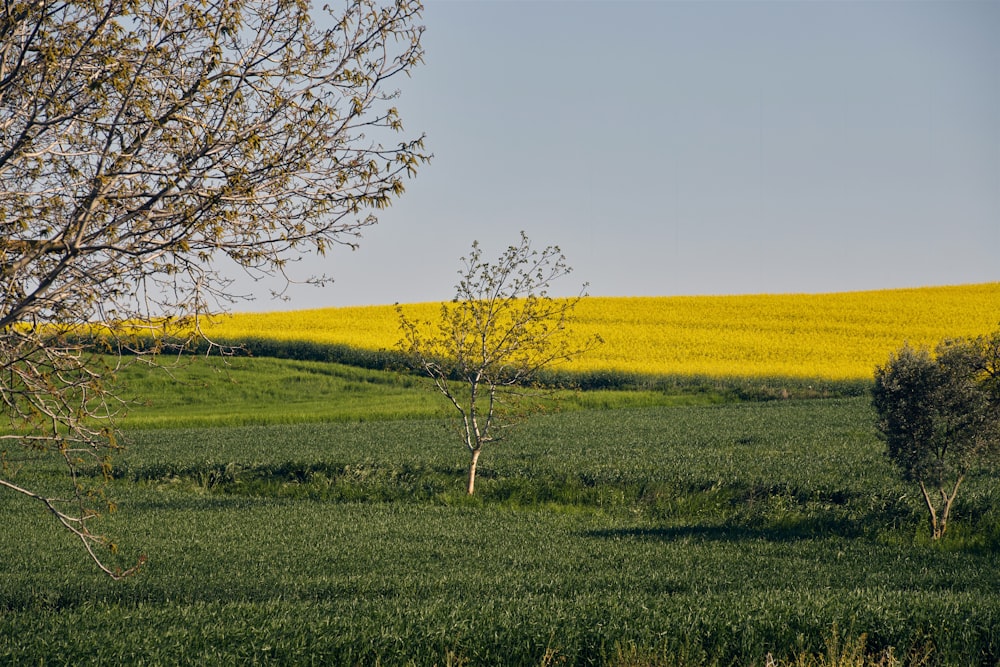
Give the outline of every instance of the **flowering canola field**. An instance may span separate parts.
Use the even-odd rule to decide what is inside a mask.
[[[580,371],[609,370],[655,375],[697,375],[723,377],[786,377],[832,379],[858,379],[871,377],[875,365],[885,362],[889,354],[905,343],[932,346],[943,338],[987,334],[1000,327],[1000,282],[955,286],[822,294],[780,294],[679,297],[587,297],[578,304],[572,332],[584,338],[599,333],[605,344],[561,368]],[[256,338],[338,344],[370,350],[394,349],[400,336],[394,305],[235,314],[219,318],[204,328],[207,336],[222,339]],[[434,321],[440,304],[424,303],[403,306],[410,319]]]

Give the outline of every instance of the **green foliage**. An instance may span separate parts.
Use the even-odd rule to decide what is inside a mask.
[[[907,345],[890,357],[886,365],[876,368],[872,403],[878,415],[877,426],[886,443],[888,456],[898,467],[905,478],[918,484],[924,496],[930,517],[932,535],[936,538],[945,532],[951,505],[966,475],[1000,446],[1000,401],[994,391],[995,367],[990,368],[986,339],[946,341],[939,345],[933,357],[927,349],[915,350]]]
[[[952,342],[939,348],[936,359],[926,350],[915,350],[907,346],[891,357],[886,366],[877,368],[872,402],[879,416],[878,426],[886,441],[888,455],[900,468],[907,479],[937,486],[944,486],[949,479],[966,473],[979,457],[985,444],[981,437],[990,407],[986,394],[975,380],[976,363],[968,346]]]

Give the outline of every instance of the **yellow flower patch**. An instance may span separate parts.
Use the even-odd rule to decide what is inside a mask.
[[[1000,282],[970,285],[825,294],[751,295],[735,296],[586,298],[578,304],[573,332],[582,338],[600,334],[605,344],[563,367],[568,370],[612,370],[657,375],[686,375],[852,379],[871,377],[875,365],[885,362],[889,354],[905,343],[930,346],[945,338],[986,334],[1000,327]],[[208,336],[223,339],[257,338],[339,344],[364,349],[394,349],[400,338],[396,309],[390,305],[239,314],[219,318],[205,328]],[[439,303],[404,305],[408,318],[433,321],[438,314]]]

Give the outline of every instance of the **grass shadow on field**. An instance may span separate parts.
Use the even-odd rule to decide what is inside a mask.
[[[118,479],[167,492],[166,502],[172,505],[185,499],[202,504],[206,498],[242,498],[248,500],[316,500],[339,502],[407,502],[433,500],[457,487],[454,480],[463,480],[464,470],[450,465],[420,464],[385,465],[374,461],[348,464],[342,463],[289,461],[264,464],[245,464],[234,461],[227,463],[204,462],[183,466],[169,464],[116,468],[113,474]]]
[[[853,539],[864,536],[866,532],[855,520],[847,519],[810,517],[806,518],[786,519],[768,524],[735,524],[646,527],[625,528],[587,531],[584,536],[594,538],[617,540],[624,539],[671,542],[693,540],[707,542],[727,541],[732,542],[764,541],[773,542],[790,542],[820,538],[837,537]]]

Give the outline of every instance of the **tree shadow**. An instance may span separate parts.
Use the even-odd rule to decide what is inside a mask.
[[[644,527],[592,530],[582,533],[586,537],[605,539],[624,539],[671,542],[676,541],[731,542],[759,541],[778,542],[791,542],[835,537],[850,539],[865,537],[868,533],[858,520],[849,519],[809,517],[807,518],[786,519],[770,524],[753,524],[725,523],[717,525],[703,525]]]

